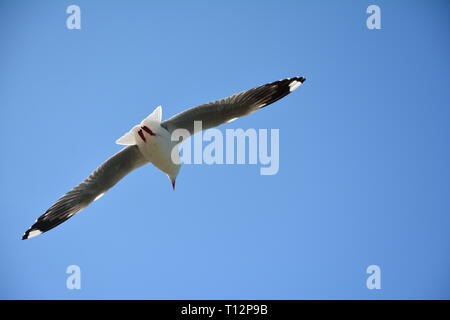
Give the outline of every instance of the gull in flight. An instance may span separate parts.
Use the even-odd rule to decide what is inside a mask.
[[[203,130],[223,124],[252,113],[284,97],[296,89],[305,81],[305,77],[294,77],[267,84],[235,94],[229,97],[188,109],[162,122],[162,106],[157,107],[149,116],[116,141],[117,144],[127,146],[102,164],[82,182],[55,202],[23,235],[22,240],[37,236],[57,226],[73,216],[99,198],[125,176],[132,171],[148,163],[152,164],[169,176],[173,189],[180,169],[179,161],[172,161],[172,154],[178,155],[178,144],[182,141],[172,141],[171,136],[176,129],[186,129],[190,136],[194,134],[194,121],[201,121]]]

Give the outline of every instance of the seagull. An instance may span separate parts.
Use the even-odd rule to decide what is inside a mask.
[[[194,121],[201,121],[201,129],[204,130],[233,121],[238,118],[252,113],[267,106],[284,97],[298,88],[306,79],[302,77],[295,77],[277,81],[235,94],[226,98],[211,102],[188,109],[162,122],[162,106],[157,107],[149,116],[116,141],[117,144],[127,146],[103,163],[82,182],[57,200],[22,236],[22,240],[35,237],[57,226],[78,213],[103,195],[119,181],[132,171],[150,162],[168,176],[174,190],[177,176],[180,170],[178,146],[182,139],[171,141],[172,133],[178,129],[185,129],[189,135],[196,134],[195,130]],[[174,160],[171,155],[175,155]]]

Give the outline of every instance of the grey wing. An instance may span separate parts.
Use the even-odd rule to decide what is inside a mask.
[[[194,129],[194,121],[202,121],[202,131],[214,127],[251,113],[264,107],[284,97],[297,88],[305,81],[305,77],[296,77],[282,80],[281,80],[238,93],[229,97],[192,108],[178,114],[165,121],[161,125],[171,133],[177,129],[187,129],[191,135],[199,131]]]
[[[126,175],[133,170],[147,163],[136,145],[132,145],[123,149],[103,163],[93,173],[81,183],[63,196],[57,201],[41,216],[36,221],[23,235],[22,239],[27,239],[36,236],[57,226],[65,221],[89,205],[89,204],[102,195]]]

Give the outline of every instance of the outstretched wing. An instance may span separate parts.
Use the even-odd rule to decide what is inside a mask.
[[[161,123],[170,133],[177,129],[187,129],[191,135],[195,133],[194,128],[194,121],[202,121],[202,129],[205,130],[233,120],[256,111],[282,98],[299,87],[305,81],[305,77],[296,77],[287,79],[281,80],[238,93],[229,97],[192,108],[180,113]]]
[[[41,216],[36,221],[25,233],[22,238],[24,240],[36,236],[53,228],[62,223],[86,207],[92,202],[100,197],[126,175],[133,170],[147,163],[136,145],[125,148],[110,158],[101,165],[87,178],[81,183],[63,196],[55,203]]]

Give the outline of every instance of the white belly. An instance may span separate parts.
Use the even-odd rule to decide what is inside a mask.
[[[179,160],[178,146],[170,140],[170,134],[164,128],[160,127],[161,128],[154,128],[153,131],[155,134],[154,136],[147,134],[144,135],[145,140],[138,134],[136,134],[136,140],[139,149],[146,159],[156,166],[159,169],[169,175],[176,174],[179,169],[179,164],[175,163]],[[172,154],[174,155],[174,159],[172,159]]]

